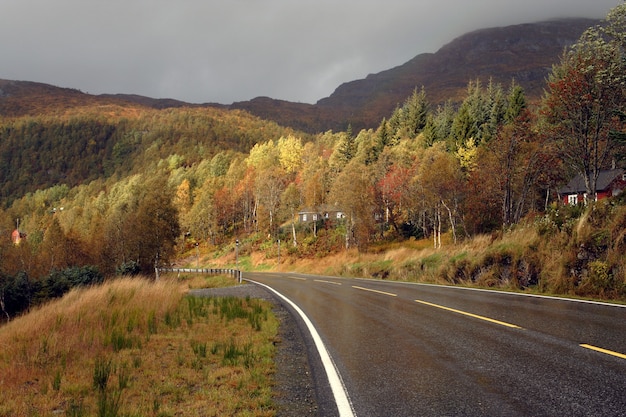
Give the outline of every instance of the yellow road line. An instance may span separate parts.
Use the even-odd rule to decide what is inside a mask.
[[[478,315],[463,311],[454,309],[436,304],[431,303],[419,300],[414,300],[417,302],[426,305],[434,307],[453,312],[467,316],[483,320],[493,323],[512,328],[522,329],[522,327],[509,323],[493,319],[483,316]]]
[[[313,281],[317,282],[331,284],[336,285],[340,285],[338,286],[342,285],[341,283],[329,281],[316,279]]]
[[[396,297],[398,295],[396,294],[390,293],[367,288],[356,286],[352,286],[353,288],[366,291],[377,293],[390,296]]]
[[[580,344],[581,347],[599,352],[617,357],[619,358],[626,359],[626,354],[624,354],[617,352],[601,348],[587,344]]]

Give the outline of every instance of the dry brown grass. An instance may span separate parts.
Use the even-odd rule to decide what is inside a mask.
[[[96,288],[74,290],[62,299],[48,304],[0,328],[0,416],[96,415],[99,397],[93,383],[96,361],[110,361],[112,368],[108,391],[119,391],[121,400],[120,415],[163,416],[174,415],[197,416],[225,415],[254,416],[269,416],[274,414],[271,399],[270,379],[274,371],[272,359],[273,343],[278,324],[266,305],[257,300],[240,300],[243,310],[261,309],[265,315],[255,329],[247,319],[235,319],[225,322],[217,299],[196,303],[185,297],[187,283],[164,279],[156,283],[143,279],[120,279]],[[239,352],[234,361],[224,364],[224,356],[228,346]]]

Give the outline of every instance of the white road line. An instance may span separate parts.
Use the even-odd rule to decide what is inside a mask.
[[[339,417],[354,417],[355,415],[353,407],[344,384],[335,365],[322,340],[319,334],[306,314],[293,302],[288,298],[269,286],[249,279],[245,279],[248,281],[264,287],[270,290],[290,305],[300,316],[310,332],[321,359],[323,365],[327,375],[329,382],[339,413]]]
[[[336,282],[335,282],[324,280],[315,279],[314,281],[317,282],[331,284],[340,286],[343,284]]]
[[[621,308],[626,308],[626,304],[621,304],[597,301],[573,298],[568,298],[556,296],[526,293],[503,291],[489,289],[457,286],[448,285],[434,284],[412,282],[384,281],[387,283],[414,286],[422,286],[452,289],[482,292],[497,293],[495,294],[518,296],[536,298],[542,298],[546,299],[579,303]],[[379,282],[380,280],[365,278],[354,278],[355,280]]]
[[[367,288],[358,286],[352,286],[352,288],[358,289],[360,290],[367,291],[380,294],[386,295],[394,297],[397,297],[397,294],[381,291]]]

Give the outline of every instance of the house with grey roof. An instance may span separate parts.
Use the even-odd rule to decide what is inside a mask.
[[[619,195],[626,187],[626,174],[623,169],[612,169],[600,171],[597,181],[596,188],[596,201],[602,199]],[[558,190],[561,200],[564,204],[568,204],[573,205],[581,203],[586,203],[588,200],[584,179],[581,175],[577,175],[565,186]]]

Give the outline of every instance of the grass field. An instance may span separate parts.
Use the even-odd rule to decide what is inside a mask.
[[[197,277],[183,281],[169,277],[156,282],[143,278],[114,280],[97,287],[72,291],[61,299],[50,303],[14,320],[0,328],[0,417],[55,416],[271,416],[275,414],[271,389],[274,370],[273,356],[278,324],[268,303],[258,300],[230,298],[196,298],[185,295],[188,288],[206,286],[206,278]],[[211,285],[222,285],[219,281],[232,282],[232,278],[215,278]]]

